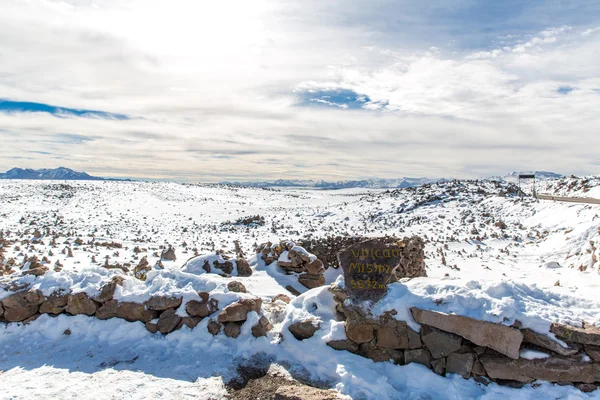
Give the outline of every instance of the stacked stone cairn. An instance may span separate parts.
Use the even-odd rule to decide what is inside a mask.
[[[325,278],[323,274],[325,267],[322,261],[302,247],[297,245],[293,241],[282,242],[275,244],[268,242],[257,247],[257,254],[261,254],[261,257],[267,265],[276,261],[278,266],[290,274],[295,273],[299,273],[298,280],[302,285],[310,289],[321,286],[326,284]]]
[[[349,351],[377,362],[392,361],[397,364],[420,363],[440,375],[451,373],[460,375],[466,379],[473,377],[476,381],[486,385],[492,382],[518,387],[537,380],[573,385],[586,392],[596,390],[600,384],[600,329],[593,326],[574,327],[553,323],[549,331],[566,343],[566,347],[547,336],[521,326],[518,321],[511,326],[479,320],[463,316],[411,307],[412,318],[420,325],[420,333],[413,330],[406,322],[395,319],[396,310],[390,310],[377,317],[373,316],[364,303],[355,301],[348,296],[346,289],[331,285],[330,290],[334,296],[338,318],[345,321],[347,339],[330,341],[328,345],[336,350]],[[527,359],[520,356],[521,352],[527,349],[540,351],[549,355],[545,358]]]
[[[209,292],[198,292],[200,300],[191,300],[184,304],[185,316],[179,315],[176,310],[182,306],[183,297],[154,296],[143,303],[117,301],[113,298],[116,286],[122,284],[122,278],[117,278],[104,286],[97,296],[90,297],[85,293],[76,293],[56,292],[46,297],[40,290],[25,290],[19,291],[0,301],[0,322],[21,322],[26,324],[36,319],[43,314],[54,316],[61,314],[94,316],[99,319],[121,318],[130,322],[141,321],[150,332],[166,334],[179,329],[184,325],[192,329],[205,318],[210,318],[206,329],[215,336],[223,329],[225,336],[235,338],[240,335],[241,327],[247,320],[247,314],[253,310],[262,316],[250,330],[255,337],[264,336],[272,329],[272,325],[262,312],[262,300],[258,298],[245,298],[228,305],[220,311],[217,299],[211,298]],[[232,286],[232,291],[245,292],[241,284]]]

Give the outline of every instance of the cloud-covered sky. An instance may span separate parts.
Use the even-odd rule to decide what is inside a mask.
[[[579,175],[600,173],[600,0],[425,0],[264,0],[240,1],[152,0],[3,0],[0,24],[0,172],[16,166],[34,168],[64,166],[102,176],[152,178],[197,181],[246,180],[289,178],[339,180],[373,177],[479,177],[521,170],[546,170]]]

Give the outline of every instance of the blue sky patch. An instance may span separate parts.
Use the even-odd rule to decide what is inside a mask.
[[[95,118],[108,119],[125,120],[130,119],[127,115],[94,110],[76,109],[61,107],[41,103],[29,102],[22,102],[0,99],[0,112],[11,113],[38,112],[48,113],[57,117],[65,118],[72,117],[78,117]]]
[[[575,88],[570,86],[561,86],[557,89],[557,93],[562,94],[567,94],[575,90]]]
[[[300,105],[320,106],[329,107],[335,107],[345,109],[359,109],[372,100],[368,96],[359,94],[351,90],[345,89],[338,89],[336,90],[311,90],[300,93],[301,98]]]

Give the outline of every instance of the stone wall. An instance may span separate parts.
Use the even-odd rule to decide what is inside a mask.
[[[396,364],[405,365],[413,362],[424,365],[440,375],[451,373],[458,374],[467,379],[473,377],[476,381],[486,385],[492,382],[511,385],[517,387],[538,380],[574,385],[586,392],[596,390],[600,384],[600,329],[593,327],[578,328],[557,324],[552,325],[550,331],[568,345],[563,346],[549,337],[521,327],[519,323],[508,326],[434,311],[411,308],[413,319],[422,326],[419,333],[410,328],[406,322],[394,319],[396,312],[392,310],[379,317],[374,317],[358,303],[348,299],[346,291],[338,287],[332,287],[338,317],[345,322],[347,339],[332,341],[327,344],[336,350],[349,351],[377,362],[393,360]],[[547,358],[525,359],[519,354],[526,349],[540,351],[547,354]]]
[[[262,315],[262,300],[258,298],[245,298],[219,309],[218,301],[210,296],[209,292],[198,292],[200,300],[191,300],[184,304],[185,316],[177,315],[176,310],[182,306],[182,297],[153,296],[143,303],[123,302],[113,299],[115,289],[121,282],[117,279],[104,286],[97,296],[90,297],[85,293],[72,293],[57,292],[45,297],[40,290],[26,290],[14,293],[0,302],[0,322],[21,322],[26,324],[44,314],[55,316],[61,314],[94,316],[99,319],[121,318],[130,322],[141,321],[150,332],[167,334],[181,328],[184,324],[192,329],[205,318],[210,318],[207,328],[211,334],[216,335],[223,331],[226,336],[234,338],[240,336],[241,326],[247,321],[247,314],[252,310]],[[273,327],[265,316],[261,316],[258,322],[250,329],[255,337],[264,336]],[[245,292],[242,283],[233,281],[228,284],[230,290],[236,292]]]

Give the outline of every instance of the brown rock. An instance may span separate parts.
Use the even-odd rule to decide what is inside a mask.
[[[280,386],[276,389],[274,400],[336,400],[338,397],[335,391],[319,389],[304,385],[299,386],[297,385],[288,385],[286,386]]]
[[[455,353],[449,354],[446,360],[446,373],[453,373],[461,375],[463,378],[468,379],[470,376],[475,360],[475,355],[471,353]]]
[[[287,304],[291,301],[291,298],[288,296],[284,294],[279,294],[275,296],[274,296],[272,300],[272,302],[281,301]]]
[[[592,360],[596,362],[600,362],[600,346],[589,345],[585,345],[584,348],[585,352]]]
[[[444,332],[426,325],[421,326],[421,339],[423,343],[430,351],[434,359],[445,357],[461,348],[462,337],[453,334]]]
[[[241,323],[235,322],[226,322],[225,325],[224,332],[227,337],[236,338],[240,335],[241,331]]]
[[[68,301],[68,294],[52,293],[40,307],[39,312],[42,314],[50,314],[57,315],[63,313],[67,305]]]
[[[298,276],[298,282],[309,289],[312,289],[317,287],[324,286],[326,282],[324,275],[320,274],[316,275],[305,273]]]
[[[262,316],[259,320],[257,324],[251,328],[252,333],[254,337],[257,337],[266,336],[266,333],[271,330],[273,326],[265,316]]]
[[[355,353],[359,350],[359,345],[356,343],[350,340],[346,339],[347,340],[336,340],[325,343],[330,347],[336,350],[341,351],[345,350],[350,352]]]
[[[154,311],[146,309],[145,305],[133,302],[119,302],[117,309],[117,317],[124,319],[130,322],[138,321],[145,322],[143,323],[149,322],[157,316],[157,313]]]
[[[520,347],[523,340],[523,335],[519,330],[504,325],[473,319],[458,315],[453,315],[427,310],[421,310],[413,306],[411,310],[413,317],[417,322],[437,328],[447,332],[456,334],[478,345],[491,348],[514,359],[518,359]]]
[[[286,285],[286,287],[285,288],[291,293],[296,296],[300,296],[301,294],[300,292],[290,285]]]
[[[81,314],[90,316],[95,314],[98,307],[94,301],[90,299],[86,293],[83,292],[72,295],[69,295],[67,305],[65,309],[66,312],[73,315],[81,315]]]
[[[241,258],[236,259],[236,260],[238,276],[246,277],[251,276],[253,272],[247,260],[242,258]]]
[[[423,347],[422,340],[421,342],[420,334],[408,326],[407,325],[408,343],[408,348],[412,350],[413,349],[417,349]]]
[[[300,322],[296,322],[290,325],[289,330],[292,334],[297,340],[302,340],[307,339],[313,336],[316,331],[321,327],[319,323],[314,324],[315,321],[311,320],[307,320]]]
[[[408,331],[406,322],[402,321],[391,320],[384,326],[377,328],[377,339],[376,346],[386,349],[409,349],[409,344]]]
[[[372,325],[366,323],[356,324],[346,323],[346,336],[351,340],[358,344],[369,342],[374,338],[374,329]]]
[[[598,389],[599,386],[597,384],[583,383],[579,383],[574,385],[580,390],[585,393],[590,393]]]
[[[446,366],[446,359],[444,358],[439,358],[441,359],[432,360],[431,362],[431,366],[434,372],[439,375],[444,375]]]
[[[521,331],[523,335],[523,341],[549,350],[564,356],[568,356],[576,354],[578,351],[578,349],[569,347],[565,348],[557,342],[546,335],[540,334],[530,329],[523,329]]]
[[[193,317],[185,316],[187,317],[182,317],[182,323],[191,329],[195,328],[202,319],[203,318],[197,317]]]
[[[259,297],[255,299],[243,299],[229,305],[222,310],[219,314],[218,319],[220,323],[227,322],[244,322],[247,318],[247,314],[251,311],[260,312],[262,301]]]
[[[176,260],[176,256],[175,251],[173,247],[169,246],[169,248],[161,253],[161,259],[163,260],[174,261]]]
[[[430,367],[431,361],[431,356],[430,352],[426,349],[416,349],[412,350],[407,350],[404,352],[405,360],[405,365],[413,362],[421,364]]]
[[[322,261],[318,259],[313,260],[315,261],[309,262],[306,266],[306,271],[308,274],[317,275],[322,274],[325,269]]]
[[[382,349],[373,345],[372,343],[364,343],[359,345],[359,349],[358,354],[366,358],[368,358],[376,362],[385,362],[391,360],[396,364],[404,364],[404,352],[401,350],[394,350]]]
[[[600,369],[598,364],[588,363],[582,362],[575,358],[569,358],[561,356],[530,360],[521,358],[516,361],[501,355],[493,355],[488,352],[479,358],[487,374],[490,378],[511,380],[521,382],[530,382],[537,379],[552,382],[575,382],[592,383],[596,381],[600,381]]]
[[[24,291],[16,293],[2,300],[2,305],[4,309],[4,319],[10,322],[19,322],[31,317],[37,313],[41,304],[43,303],[45,299],[41,291],[37,290],[31,291]]]
[[[158,322],[158,328],[161,333],[167,334],[175,330],[181,321],[181,316],[177,315],[174,308],[170,308],[161,313]]]
[[[211,319],[208,324],[207,327],[208,330],[213,336],[218,334],[221,330],[222,326],[221,324]]]
[[[230,281],[227,286],[230,291],[238,293],[245,293],[247,292],[245,287],[241,282],[237,281]]]
[[[592,326],[584,328],[575,327],[554,323],[550,326],[550,332],[554,333],[558,337],[567,341],[584,344],[600,346],[600,328]]]
[[[473,365],[473,367],[471,373],[474,375],[485,376],[486,374],[485,370],[483,367],[483,366],[479,360],[476,360]]]
[[[146,329],[152,333],[154,333],[158,332],[159,328],[157,324],[149,322],[148,321],[145,325]]]
[[[96,318],[104,320],[117,317],[118,301],[116,300],[110,300],[103,303],[101,307],[99,307],[95,314]]]
[[[182,302],[182,297],[153,296],[145,302],[147,309],[151,310],[162,311],[166,310],[170,308],[174,308],[175,309],[181,306]]]
[[[92,299],[96,301],[102,303],[113,299],[114,294],[116,287],[116,282],[110,282],[105,285],[102,288],[97,296]]]
[[[211,299],[205,296],[207,298],[200,301],[192,300],[186,303],[186,310],[189,315],[203,318],[208,316],[218,311],[218,302],[215,298]]]
[[[1,301],[0,304],[0,318],[2,318],[4,314],[4,306],[3,308]]]

